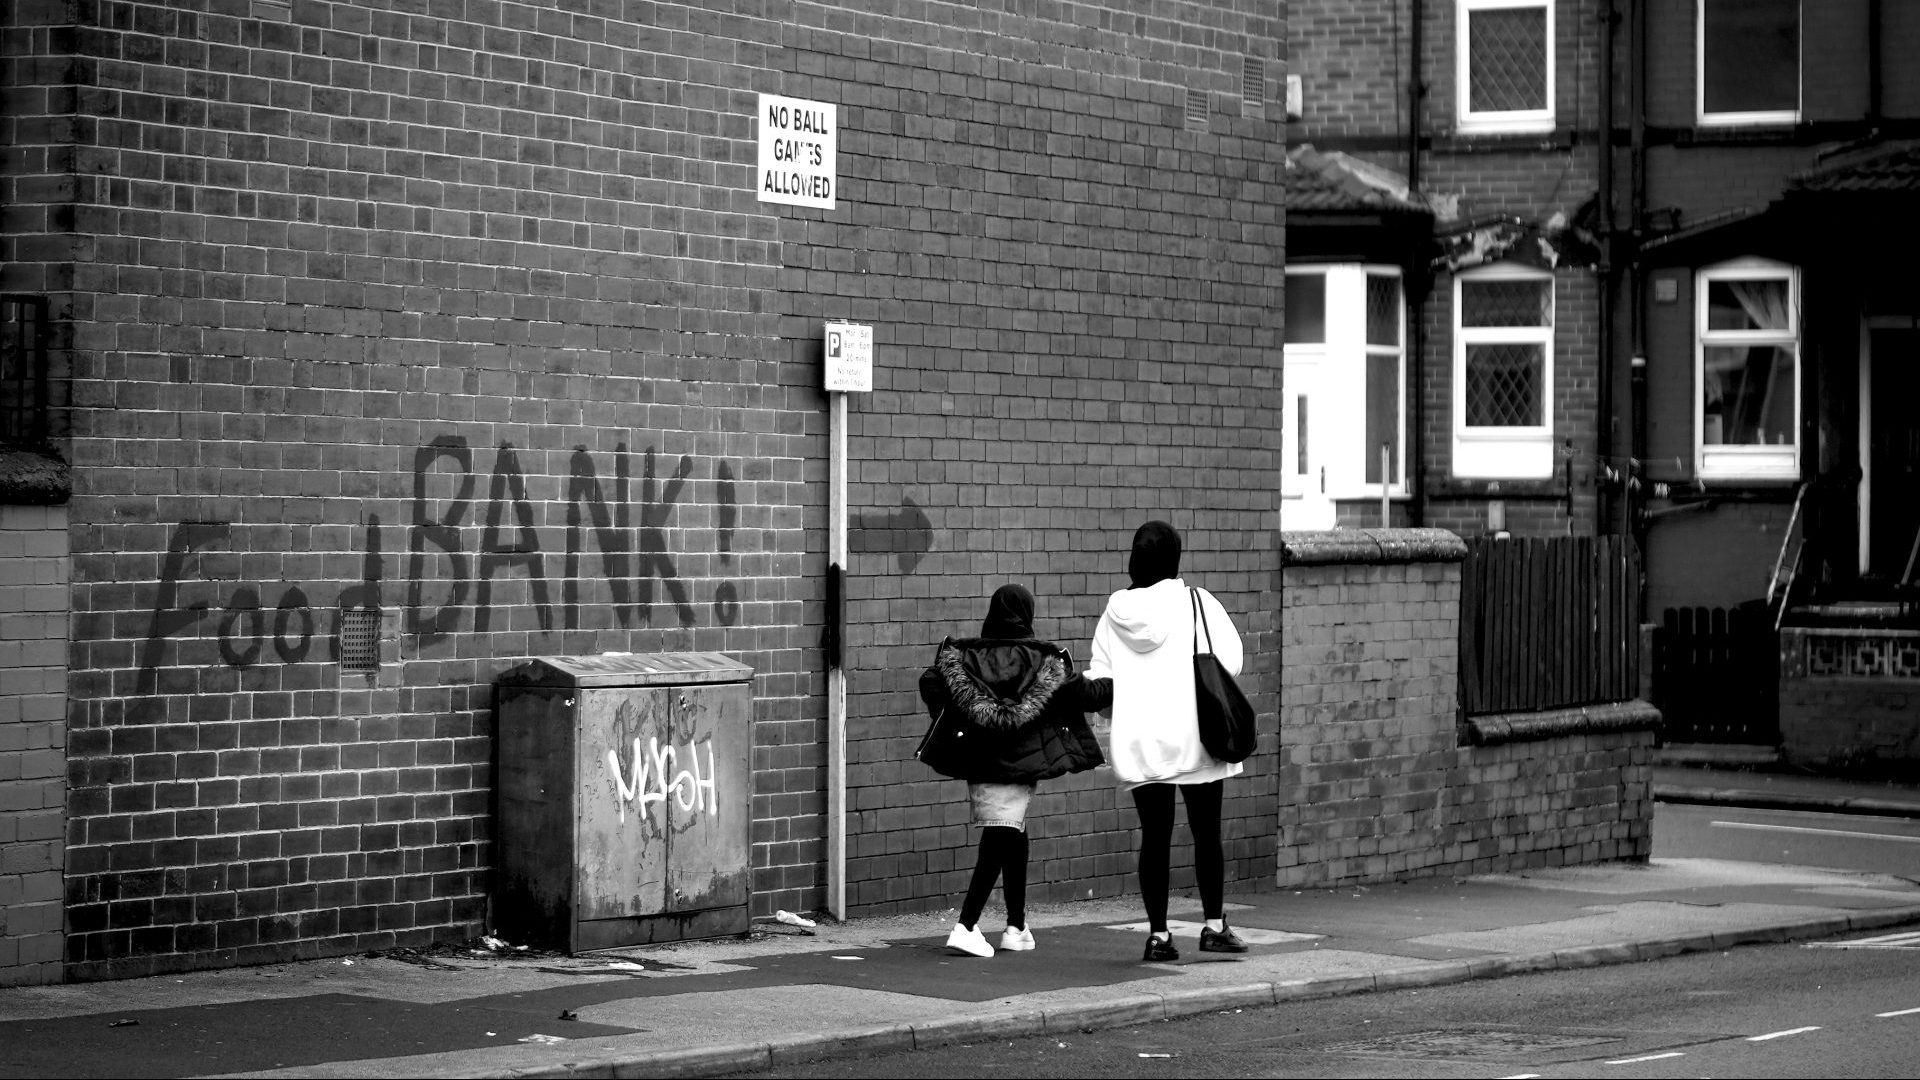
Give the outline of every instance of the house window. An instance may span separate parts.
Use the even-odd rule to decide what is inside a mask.
[[[1749,258],[1700,270],[1696,290],[1697,469],[1701,479],[1794,479],[1798,477],[1799,302],[1796,272],[1785,264]]]
[[[37,296],[0,295],[0,444],[37,446],[45,443],[49,435],[48,414],[49,400],[47,343],[48,325],[48,306],[45,298]]]
[[[1800,110],[1800,0],[1700,0],[1698,11],[1698,106],[1700,123],[1725,125],[1794,123]]]
[[[1288,267],[1286,283],[1285,384],[1296,403],[1288,415],[1295,428],[1286,444],[1286,476],[1303,486],[1303,495],[1343,498],[1378,497],[1383,477],[1391,494],[1405,494],[1404,456],[1406,383],[1405,304],[1400,271],[1397,267],[1339,264]]]
[[[1456,84],[1458,88],[1458,127],[1463,134],[1550,131],[1554,124],[1554,51],[1553,4],[1547,0],[1456,0]]]
[[[1553,398],[1553,278],[1549,272],[1514,266],[1497,266],[1457,276],[1454,288],[1453,475],[1464,478],[1543,479],[1554,475],[1551,413]]]
[[[1400,461],[1404,429],[1403,412],[1405,378],[1404,307],[1400,276],[1395,272],[1371,270],[1366,273],[1366,289],[1364,475],[1365,483],[1376,489],[1384,477],[1390,485],[1399,486],[1403,483]]]

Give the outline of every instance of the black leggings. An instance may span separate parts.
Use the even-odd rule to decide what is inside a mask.
[[[982,829],[976,864],[958,922],[969,928],[976,928],[997,877],[1001,880],[1008,926],[1025,929],[1024,904],[1027,877],[1028,837],[1024,831],[1006,826],[989,826]]]
[[[1224,898],[1224,861],[1221,839],[1222,781],[1202,784],[1146,784],[1131,789],[1142,829],[1138,865],[1139,882],[1152,933],[1166,932],[1170,879],[1170,852],[1175,815],[1174,792],[1177,787],[1186,803],[1189,828],[1193,838],[1195,873],[1206,920],[1223,918]]]

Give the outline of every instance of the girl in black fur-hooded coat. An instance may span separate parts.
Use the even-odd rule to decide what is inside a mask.
[[[995,591],[979,638],[944,641],[920,680],[920,692],[934,721],[919,754],[922,761],[945,775],[968,781],[973,823],[982,827],[977,861],[960,917],[946,944],[958,953],[989,958],[995,951],[977,926],[996,879],[1000,879],[1007,910],[1007,925],[998,947],[1013,952],[1035,948],[1024,910],[1028,844],[1024,828],[1027,807],[1038,781],[1097,767],[1104,759],[1084,716],[1111,703],[1111,680],[1091,682],[1074,673],[1069,656],[1059,646],[1032,636],[1033,596],[1023,586],[1008,584]]]

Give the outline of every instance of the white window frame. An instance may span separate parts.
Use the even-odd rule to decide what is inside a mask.
[[[1802,354],[1800,335],[1801,297],[1799,270],[1790,264],[1759,258],[1741,258],[1698,269],[1695,280],[1694,349],[1692,420],[1696,475],[1703,481],[1790,481],[1799,479],[1802,406],[1800,393]],[[1791,439],[1787,444],[1736,445],[1705,443],[1705,354],[1709,346],[1784,345],[1791,349],[1793,362],[1791,379],[1793,396]],[[1785,280],[1788,287],[1789,326],[1784,330],[1708,330],[1708,283],[1717,280]]]
[[[1696,118],[1701,126],[1724,127],[1770,125],[1791,125],[1799,122],[1804,99],[1805,5],[1800,5],[1799,47],[1801,51],[1796,60],[1796,108],[1789,110],[1771,110],[1710,113],[1705,102],[1706,80],[1706,2],[1697,2],[1696,7]]]
[[[1451,474],[1462,479],[1548,479],[1553,476],[1556,462],[1553,427],[1556,404],[1554,338],[1557,321],[1557,284],[1554,272],[1513,264],[1500,264],[1461,272],[1454,277],[1452,293],[1453,375],[1452,383],[1453,440]],[[1477,426],[1466,423],[1467,353],[1470,344],[1539,344],[1542,348],[1541,424],[1528,426]],[[1462,293],[1473,281],[1502,280],[1536,280],[1547,284],[1549,313],[1545,326],[1501,327],[1467,327],[1462,325]]]
[[[1407,348],[1409,311],[1404,275],[1399,267],[1380,263],[1289,264],[1287,276],[1321,275],[1326,279],[1325,337],[1321,343],[1286,343],[1283,356],[1298,363],[1315,365],[1317,386],[1309,407],[1316,415],[1308,436],[1319,460],[1309,460],[1309,471],[1296,482],[1319,487],[1323,468],[1326,497],[1344,500],[1380,497],[1381,484],[1367,481],[1368,454],[1377,457],[1378,447],[1366,447],[1367,385],[1368,359],[1373,356],[1395,355],[1399,401],[1392,470],[1386,490],[1390,498],[1407,498],[1409,392]],[[1367,343],[1367,285],[1370,275],[1391,277],[1399,282],[1399,329],[1397,346]],[[1287,435],[1283,449],[1283,470],[1296,470],[1295,416],[1285,417]]]
[[[1554,3],[1550,0],[1456,0],[1455,76],[1458,131],[1464,134],[1538,133],[1551,131],[1555,123],[1556,73],[1557,56]],[[1471,110],[1471,59],[1469,47],[1469,24],[1471,14],[1479,11],[1535,7],[1545,11],[1545,43],[1546,101],[1543,108],[1527,110],[1475,111]]]

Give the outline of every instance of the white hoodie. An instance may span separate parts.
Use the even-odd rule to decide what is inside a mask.
[[[1094,633],[1086,678],[1113,678],[1112,732],[1109,759],[1117,776],[1130,787],[1145,783],[1206,783],[1243,773],[1242,764],[1220,762],[1207,753],[1199,740],[1191,659],[1196,629],[1187,585],[1177,577],[1112,594]],[[1238,675],[1244,662],[1240,636],[1221,604],[1203,588],[1198,594],[1215,655],[1230,673]]]

